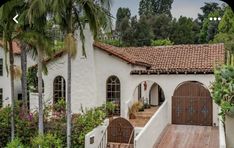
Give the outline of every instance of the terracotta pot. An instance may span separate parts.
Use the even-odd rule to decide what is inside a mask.
[[[234,146],[234,117],[227,115],[225,117],[225,124],[226,140],[227,148],[233,148]]]
[[[131,119],[136,119],[136,116],[134,114],[130,114],[129,117]]]

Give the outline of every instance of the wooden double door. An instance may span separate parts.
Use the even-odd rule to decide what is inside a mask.
[[[177,88],[172,98],[172,124],[176,124],[199,125],[208,126],[212,125],[212,101],[209,90],[208,90],[201,84],[197,82],[186,82]]]

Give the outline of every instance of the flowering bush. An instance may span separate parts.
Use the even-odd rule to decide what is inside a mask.
[[[10,107],[7,107],[0,109],[0,147],[4,147],[8,144],[9,147],[13,147],[16,145],[24,145],[24,147],[37,147],[37,145],[42,145],[42,147],[64,147],[66,143],[66,126],[65,113],[65,109],[66,103],[58,101],[61,103],[50,106],[46,106],[44,112],[44,126],[45,136],[38,136],[38,112],[30,113],[27,109],[23,108],[18,102],[15,108],[15,133],[16,137],[20,137],[15,140],[11,142],[11,129],[10,127],[11,111]],[[106,116],[106,109],[104,105],[104,106],[91,109],[85,111],[81,114],[74,114],[72,117],[72,141],[73,147],[84,147],[84,143],[85,135],[103,122]],[[51,115],[51,111],[53,113],[54,110],[59,116]]]

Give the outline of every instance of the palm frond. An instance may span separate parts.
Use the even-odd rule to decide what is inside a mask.
[[[14,79],[19,80],[21,78],[22,74],[21,68],[19,66],[15,65],[14,64],[14,69],[13,76],[14,74]]]
[[[76,46],[76,41],[73,35],[73,34],[70,33],[66,35],[64,42],[65,46],[65,50],[73,57],[71,58],[75,58],[77,53]]]

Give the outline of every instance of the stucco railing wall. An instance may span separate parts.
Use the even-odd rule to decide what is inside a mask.
[[[131,99],[125,102],[125,111],[124,118],[129,119],[128,111],[129,109],[133,104],[135,100],[133,99]]]
[[[137,136],[134,141],[135,148],[152,148],[158,139],[160,135],[168,124],[169,124],[168,111],[168,103],[169,102],[165,101],[155,114],[154,114],[145,126]]]
[[[219,148],[226,148],[226,143],[225,132],[223,123],[220,118],[219,123]]]
[[[38,105],[39,107],[38,100],[38,96],[39,98],[38,93],[29,93],[29,97],[30,109],[32,112],[36,110],[38,110]],[[43,99],[45,95],[43,93]],[[43,101],[44,103],[45,103],[45,101]],[[50,103],[48,102],[46,102],[46,103]]]
[[[102,136],[107,136],[106,131],[109,124],[109,120],[107,119],[106,119],[103,124],[97,127],[87,134],[85,136],[85,148],[99,148],[99,146],[103,139],[104,140],[106,140],[102,142],[105,144],[107,144],[107,137],[102,138],[104,137]],[[91,141],[92,137],[94,141],[93,140],[93,144]],[[106,145],[104,146],[103,144],[104,148]]]

